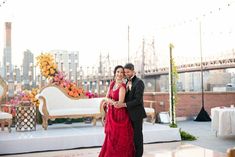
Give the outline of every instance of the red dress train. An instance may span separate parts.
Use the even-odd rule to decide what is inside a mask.
[[[135,152],[134,148],[133,135],[133,130],[129,116],[126,108],[116,108],[113,106],[109,105],[108,108],[105,121],[105,134],[106,134],[104,143],[100,152],[99,157],[134,157]],[[114,90],[113,89],[115,82],[112,82],[110,86],[109,93],[109,98],[116,100],[114,101],[118,101],[119,96],[119,92],[120,86],[118,89]],[[124,87],[125,87],[125,84],[120,85]]]

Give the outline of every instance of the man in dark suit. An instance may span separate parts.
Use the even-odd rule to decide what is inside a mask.
[[[132,125],[134,132],[134,140],[135,148],[136,152],[135,157],[142,157],[143,153],[143,132],[142,134],[143,118],[147,117],[146,116],[146,113],[144,109],[143,99],[144,89],[144,84],[142,80],[135,75],[134,66],[132,63],[127,63],[124,67],[125,75],[127,79],[126,90],[125,103],[120,103],[115,106],[120,107],[127,107],[128,112],[132,123]]]

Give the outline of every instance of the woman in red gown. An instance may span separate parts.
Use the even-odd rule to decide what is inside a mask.
[[[118,102],[124,102],[126,90],[126,86],[123,82],[124,74],[124,68],[119,65],[115,67],[114,72],[114,81],[111,82],[106,97],[108,98],[107,99],[103,101],[102,105],[106,108],[107,111],[105,119],[105,140],[100,153],[98,157],[134,157],[135,152],[134,148],[133,135],[133,130],[130,119],[127,112],[127,109],[123,107],[124,108],[115,108],[113,104],[117,103]]]

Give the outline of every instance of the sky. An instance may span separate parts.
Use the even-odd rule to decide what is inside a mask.
[[[130,40],[130,56],[139,56],[143,38],[150,40],[154,38],[156,46],[156,53],[162,58],[167,57],[169,47],[169,43],[173,43],[175,47],[174,50],[176,56],[191,56],[199,57],[200,48],[199,39],[200,37],[199,24],[201,20],[202,34],[203,52],[207,55],[213,56],[214,53],[219,53],[234,48],[235,34],[234,35],[235,27],[234,17],[235,5],[234,0],[143,0],[7,0],[0,8],[0,56],[2,59],[2,54],[4,39],[4,22],[8,21],[12,22],[12,45],[13,63],[18,65],[22,64],[22,59],[23,51],[27,49],[33,52],[36,56],[43,52],[48,52],[51,50],[57,50],[80,51],[80,65],[93,65],[98,59],[100,53],[105,54],[109,53],[112,59],[127,59],[128,53],[128,25],[130,28],[129,34]],[[232,6],[227,6],[228,3]]]

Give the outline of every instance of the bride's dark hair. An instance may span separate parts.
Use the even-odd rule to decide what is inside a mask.
[[[115,80],[115,76],[117,69],[122,68],[124,72],[124,67],[121,65],[117,65],[114,69],[114,73],[113,80]]]

